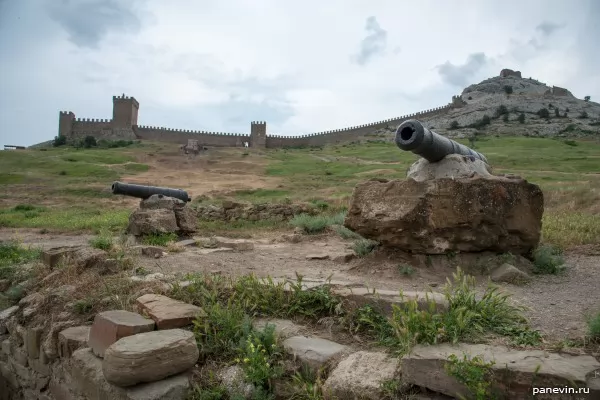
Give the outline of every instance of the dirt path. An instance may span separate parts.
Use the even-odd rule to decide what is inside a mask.
[[[350,242],[329,236],[302,241],[298,243],[282,242],[276,239],[254,239],[254,249],[247,251],[216,252],[205,254],[205,250],[191,247],[180,253],[172,253],[160,259],[140,258],[139,263],[149,271],[177,275],[198,272],[238,275],[253,273],[259,276],[295,279],[296,273],[303,275],[305,280],[322,281],[331,276],[333,283],[354,283],[385,290],[440,290],[453,269],[415,268],[415,273],[410,276],[403,275],[398,267],[402,260],[392,258],[384,259],[354,259],[349,262],[333,261],[334,257],[349,253]],[[541,330],[548,339],[559,340],[567,338],[576,339],[586,334],[585,315],[600,311],[600,256],[589,256],[573,254],[566,256],[567,272],[561,276],[536,276],[528,286],[502,285],[502,289],[511,294],[515,303],[530,308],[526,313],[535,328]],[[86,244],[91,236],[81,235],[76,236],[51,234],[41,235],[35,231],[0,229],[0,241],[17,237],[25,244],[47,248],[56,246]],[[478,291],[484,290],[487,278],[481,277],[478,284]],[[331,259],[317,259],[328,254]]]

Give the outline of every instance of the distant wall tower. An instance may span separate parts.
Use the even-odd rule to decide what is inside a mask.
[[[67,112],[62,110],[59,114],[59,128],[58,137],[63,136],[68,137],[71,135],[73,127],[73,123],[75,119],[75,114],[70,111]]]
[[[254,148],[266,148],[266,121],[251,121],[250,142],[250,146]]]
[[[131,129],[132,126],[137,124],[139,104],[134,97],[129,97],[124,95],[120,96],[113,96],[113,111],[112,128],[123,129]]]

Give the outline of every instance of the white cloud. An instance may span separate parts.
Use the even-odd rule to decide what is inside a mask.
[[[77,0],[66,1],[48,0],[22,0],[0,3],[0,77],[0,137],[5,143],[17,141],[27,145],[52,138],[57,132],[58,110],[71,110],[79,117],[110,118],[112,96],[123,93],[135,96],[140,103],[139,124],[188,129],[247,132],[251,120],[266,120],[271,133],[294,134],[333,129],[371,122],[445,104],[466,85],[498,74],[503,67],[522,71],[523,75],[572,90],[578,97],[600,98],[600,61],[594,48],[597,38],[598,7],[593,0],[578,0],[570,3],[540,0],[487,3],[474,0],[403,2],[384,0],[361,2],[308,0],[298,3],[269,0],[229,0],[206,2],[187,0],[158,1]],[[372,56],[357,64],[359,54]]]

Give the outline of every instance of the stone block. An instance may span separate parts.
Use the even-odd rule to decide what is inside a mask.
[[[6,334],[8,331],[7,323],[9,319],[10,318],[18,311],[19,307],[20,306],[13,306],[1,311],[0,312],[0,334]]]
[[[161,330],[166,329],[171,329],[184,327],[191,324],[196,317],[205,317],[206,313],[201,308],[194,305],[182,302],[162,295],[152,294],[147,294],[138,298],[136,302],[140,313],[144,313],[151,317],[156,323],[157,329]]]
[[[145,318],[138,314],[123,310],[114,310],[102,312],[97,314],[89,333],[88,345],[96,356],[103,357],[106,349],[121,338],[137,334],[154,330],[155,324],[152,320]]]
[[[91,327],[89,326],[79,326],[67,328],[58,334],[58,353],[60,358],[69,358],[74,351],[80,348],[86,347],[89,338]]]
[[[199,352],[193,332],[180,329],[171,329],[144,333],[123,338],[110,346],[106,351],[102,366],[102,370],[107,381],[121,387],[126,387],[141,383],[158,381],[167,377],[181,373],[190,369],[197,363]]]
[[[26,338],[25,343],[25,348],[27,352],[29,359],[35,359],[39,358],[40,349],[43,330],[42,328],[37,327],[35,328],[27,328]]]
[[[68,257],[71,257],[81,246],[63,246],[61,247],[52,248],[42,251],[42,259],[45,265],[51,268],[55,267],[63,260]]]
[[[72,359],[73,365],[70,370],[71,381],[62,383],[55,382],[50,384],[50,390],[57,400],[81,400],[81,397],[66,397],[74,395],[68,389],[75,389],[82,394],[85,399],[93,400],[184,400],[190,386],[188,374],[184,373],[171,376],[156,382],[144,383],[125,388],[112,385],[105,379],[102,369],[102,360],[94,355],[89,348],[82,348],[73,352]],[[64,397],[59,397],[54,393],[60,391]]]
[[[386,290],[377,290],[373,294],[373,290],[365,287],[357,287],[355,288],[336,288],[332,289],[333,293],[349,300],[360,306],[368,304],[375,304],[383,314],[391,315],[392,311],[392,304],[400,305],[415,300],[417,303],[417,308],[421,310],[429,310],[431,302],[435,303],[436,310],[443,311],[448,310],[449,304],[444,294],[435,292],[411,291],[404,291],[400,297],[400,291]]]
[[[494,362],[491,368],[494,375],[492,390],[500,392],[512,399],[519,400],[530,399],[532,381],[537,388],[556,387],[561,388],[574,385],[578,387],[589,387],[595,371],[600,371],[600,363],[594,357],[587,355],[572,356],[565,354],[551,353],[541,350],[514,350],[501,346],[492,346],[480,344],[461,344],[455,345],[444,344],[431,346],[416,345],[410,353],[401,359],[403,381],[409,384],[420,386],[449,396],[468,395],[468,391],[465,386],[446,373],[445,368],[448,357],[453,354],[461,360],[465,354],[471,357],[480,356],[484,362]],[[571,394],[537,394],[534,398],[543,400],[558,399],[571,399]],[[589,398],[600,398],[600,390],[590,389]]]
[[[398,380],[400,376],[400,365],[399,360],[395,357],[391,357],[387,354],[378,352],[372,352],[360,351],[350,355],[341,361],[337,366],[329,375],[323,387],[325,393],[327,398],[335,398],[353,400],[378,400],[386,397],[382,389],[382,382]]]
[[[258,318],[253,321],[253,327],[258,330],[262,330],[268,325],[274,325],[275,334],[281,339],[285,339],[289,337],[302,335],[308,330],[304,327],[296,324],[290,320],[280,319],[276,319]]]
[[[296,336],[287,339],[283,342],[283,346],[288,353],[310,367],[317,369],[327,362],[337,357],[341,357],[346,353],[350,353],[350,348],[332,341],[316,337]]]

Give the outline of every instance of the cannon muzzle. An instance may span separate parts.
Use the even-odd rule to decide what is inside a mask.
[[[441,160],[446,156],[450,154],[456,154],[474,157],[486,163],[487,159],[484,155],[450,139],[427,129],[418,120],[407,120],[397,127],[395,139],[396,145],[401,149],[405,151],[410,151],[420,156],[433,163]]]
[[[142,199],[146,199],[155,194],[176,198],[186,202],[192,201],[191,199],[186,191],[177,189],[158,187],[124,183],[120,182],[114,182],[112,185],[112,193],[134,197]]]

